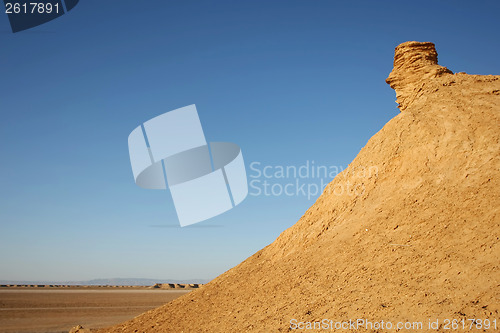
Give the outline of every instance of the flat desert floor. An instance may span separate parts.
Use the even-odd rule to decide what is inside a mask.
[[[115,288],[83,289],[72,288],[40,290],[32,288],[23,289],[18,288],[0,290],[0,332],[41,333],[67,332],[76,325],[81,325],[86,328],[97,328],[114,325],[134,317],[144,312],[157,307],[189,292],[189,290],[162,290],[141,288],[124,290]]]

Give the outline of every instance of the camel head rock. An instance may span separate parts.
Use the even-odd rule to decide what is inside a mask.
[[[404,111],[412,102],[422,96],[421,92],[426,82],[434,78],[447,74],[453,74],[450,70],[445,67],[438,65],[437,54],[434,43],[428,42],[420,42],[410,41],[398,45],[395,49],[394,64],[393,69],[386,81],[396,92],[396,101],[399,105],[400,111]]]

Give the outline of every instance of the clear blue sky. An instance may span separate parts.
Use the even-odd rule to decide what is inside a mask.
[[[240,144],[250,176],[250,163],[259,161],[262,165],[301,165],[310,160],[319,165],[347,166],[372,135],[397,113],[395,94],[384,81],[391,70],[395,45],[408,40],[436,42],[440,63],[455,71],[479,74],[500,74],[499,1],[352,1],[169,1],[83,0],[69,14],[36,28],[13,35],[6,14],[0,14],[0,280],[77,280],[114,277],[175,278],[213,278],[273,241],[283,230],[294,224],[317,197],[251,196],[233,210],[192,227],[180,228],[169,192],[140,189],[135,185],[128,159],[127,136],[136,126],[163,112],[196,103],[208,141],[228,141]]]

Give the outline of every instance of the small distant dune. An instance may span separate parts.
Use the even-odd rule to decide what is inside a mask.
[[[150,288],[155,289],[196,289],[203,285],[201,284],[192,284],[166,283],[157,283]]]

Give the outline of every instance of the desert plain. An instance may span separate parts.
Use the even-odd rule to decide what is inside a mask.
[[[134,317],[144,312],[157,307],[189,292],[188,288],[160,288],[132,286],[43,286],[35,285],[31,286],[6,286],[0,288],[0,333],[46,333],[67,332],[73,327],[81,324],[85,327],[98,328],[114,325]]]

